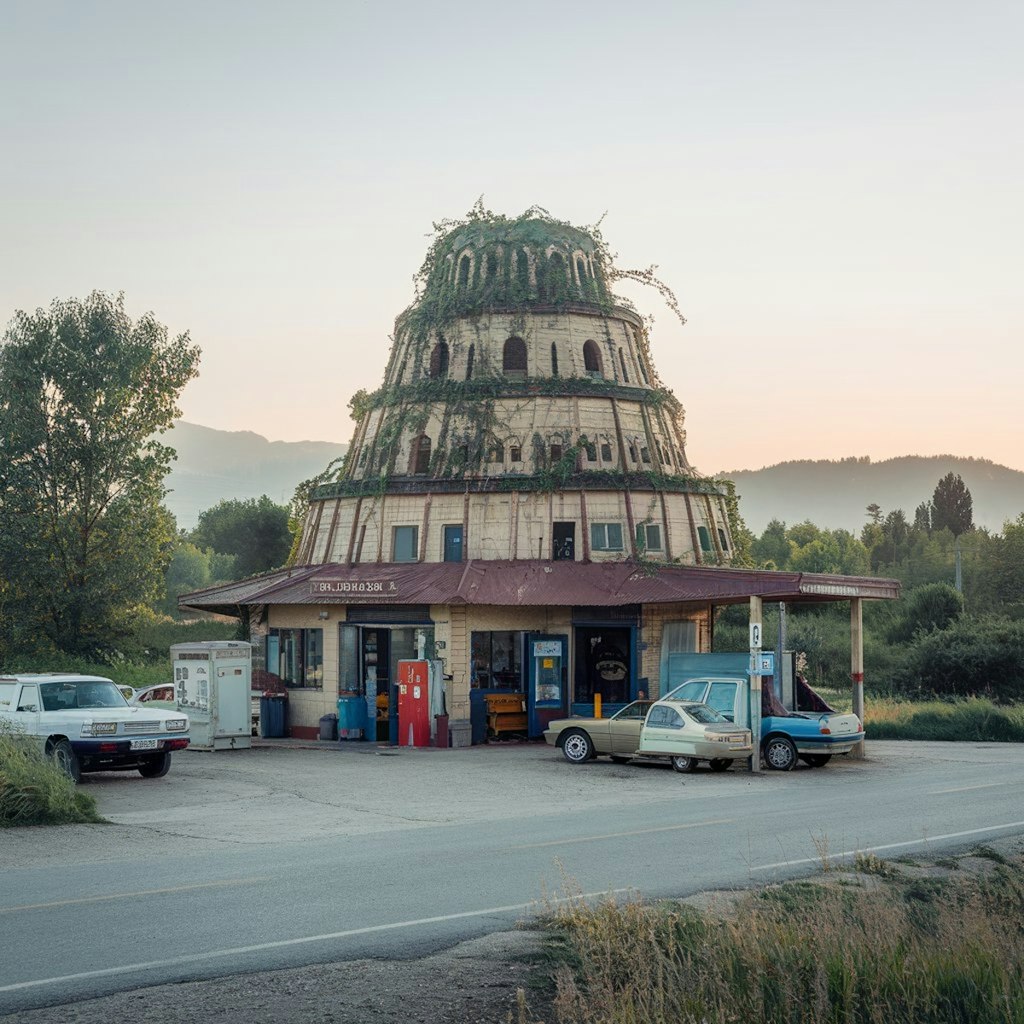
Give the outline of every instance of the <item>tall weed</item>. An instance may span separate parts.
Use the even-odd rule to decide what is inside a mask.
[[[53,825],[71,823],[93,823],[105,821],[97,812],[94,798],[78,789],[68,776],[43,754],[33,740],[0,723],[0,828],[33,825]]]
[[[742,898],[735,908],[699,912],[683,906],[574,902],[555,911],[552,923],[571,953],[556,976],[555,1010],[559,1024],[680,1024],[703,1022],[771,1021],[798,1024],[978,1024],[1024,1021],[1024,947],[1019,938],[1020,911],[1024,905],[1024,866],[1019,859],[980,880],[972,877],[912,891],[904,878],[884,878],[877,890],[821,885],[788,899],[787,886]]]

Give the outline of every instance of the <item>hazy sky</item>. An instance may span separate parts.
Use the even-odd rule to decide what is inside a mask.
[[[251,429],[272,439],[349,440],[348,398],[355,389],[380,386],[395,316],[409,303],[433,221],[465,213],[481,193],[490,209],[515,215],[536,203],[581,226],[597,221],[625,268],[657,264],[690,321],[680,328],[654,291],[621,289],[657,319],[652,340],[654,363],[686,407],[690,458],[704,472],[756,467],[788,459],[947,453],[981,456],[1024,470],[1022,67],[1024,8],[1019,2],[704,3],[674,2],[361,3],[0,1],[0,317],[94,289],[123,292],[133,315],[147,310],[203,347],[201,375],[182,396],[184,418],[219,429]]]

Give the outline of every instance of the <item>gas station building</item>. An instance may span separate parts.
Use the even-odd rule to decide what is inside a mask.
[[[359,422],[344,461],[313,488],[294,565],[262,576],[181,596],[180,606],[242,617],[249,623],[256,667],[288,689],[290,735],[316,737],[321,717],[338,709],[338,695],[367,699],[382,725],[368,737],[386,739],[400,660],[425,658],[436,666],[430,682],[430,712],[449,716],[454,745],[483,738],[471,723],[486,721],[490,732],[539,735],[552,718],[592,714],[597,697],[606,715],[639,696],[655,697],[672,687],[675,656],[711,651],[715,606],[749,602],[751,622],[760,622],[761,602],[850,602],[854,710],[862,712],[861,602],[899,597],[897,580],[733,569],[735,507],[725,485],[699,476],[686,459],[683,406],[656,376],[644,319],[608,289],[615,275],[603,245],[589,233],[532,212],[517,219],[476,215],[436,239],[420,274],[420,298],[398,318],[381,389],[352,403]]]

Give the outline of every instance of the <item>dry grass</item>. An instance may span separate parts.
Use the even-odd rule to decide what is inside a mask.
[[[1024,1020],[1024,951],[1020,923],[1024,918],[1024,863],[1018,858],[981,876],[959,872],[941,879],[918,879],[868,865],[875,876],[868,888],[808,881],[789,883],[744,897],[731,912],[697,911],[674,903],[655,906],[610,901],[594,906],[577,899],[554,908],[549,923],[559,956],[554,1007],[558,1024],[718,1024],[761,1021],[798,1024],[1022,1024]]]

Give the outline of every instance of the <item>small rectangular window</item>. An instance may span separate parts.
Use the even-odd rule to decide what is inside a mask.
[[[645,448],[641,448],[641,460],[645,463],[651,463],[651,458],[650,453],[648,448],[644,447]]]
[[[711,538],[708,528],[702,524],[697,527],[701,550],[706,553],[711,553],[713,549]]]
[[[461,562],[463,558],[463,525],[446,525],[443,529],[443,561],[448,562]]]
[[[418,526],[395,526],[393,532],[393,562],[412,562],[418,560]]]
[[[522,461],[522,454],[520,446],[510,446],[510,462],[517,463]]]
[[[718,528],[718,533],[721,545],[723,551],[728,551],[729,549],[725,532],[722,528]]]
[[[595,551],[619,551],[623,549],[621,524],[615,523],[592,523],[591,528],[591,548]]]
[[[550,460],[553,465],[561,460],[563,452],[562,445],[559,443],[552,443],[550,446]]]
[[[588,461],[597,461],[597,455],[596,446],[592,443],[586,443],[585,448]]]
[[[659,524],[646,524],[642,523],[637,525],[637,546],[641,553],[645,551],[662,551],[661,529]]]
[[[601,444],[601,459],[605,462],[610,462],[612,459],[612,451],[610,443],[605,442]]]

